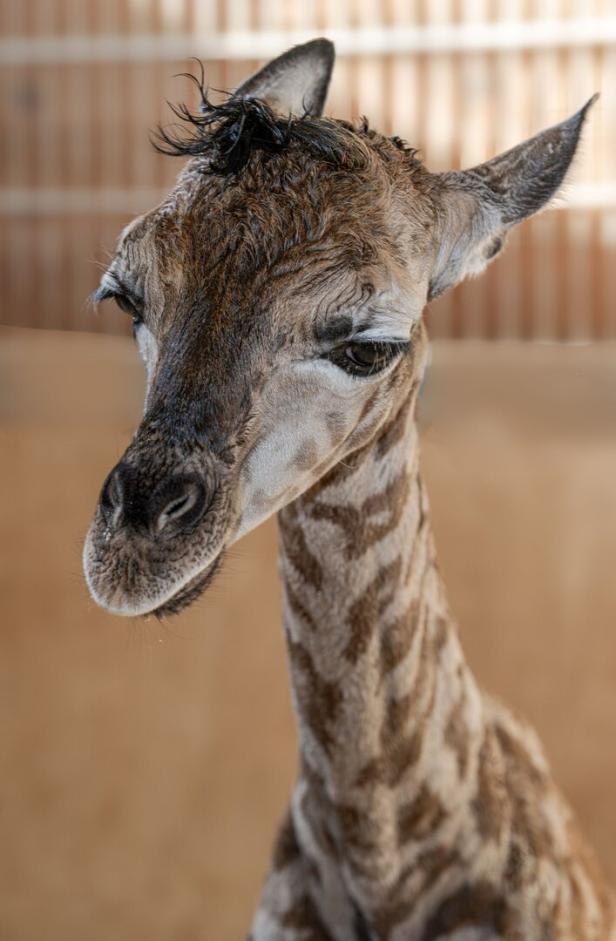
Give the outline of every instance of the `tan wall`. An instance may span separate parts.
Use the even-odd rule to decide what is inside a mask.
[[[237,941],[245,936],[270,852],[272,837],[292,784],[296,763],[296,744],[279,616],[275,526],[268,522],[231,551],[216,584],[198,604],[172,621],[129,621],[111,617],[89,601],[81,574],[80,547],[102,480],[122,452],[140,412],[142,373],[132,342],[123,338],[0,329],[0,810],[0,938],[10,941]],[[616,345],[608,343],[587,348],[496,344],[438,344],[422,401],[423,457],[440,558],[469,660],[484,686],[523,712],[537,726],[561,784],[616,886],[616,595],[613,570],[616,553]]]
[[[550,213],[525,226],[485,279],[465,285],[436,305],[431,318],[434,336],[616,336],[616,0],[341,0],[310,3],[303,0],[6,0],[0,6],[0,302],[2,323],[118,332],[126,328],[123,317],[93,315],[84,301],[96,283],[98,266],[124,223],[136,212],[149,207],[172,183],[178,163],[152,153],[147,130],[168,117],[163,100],[190,97],[189,83],[171,76],[192,67],[189,54],[203,57],[211,87],[230,90],[266,56],[301,38],[326,32],[338,39],[340,54],[330,101],[330,112],[345,118],[367,114],[376,127],[402,135],[421,150],[429,166],[438,169],[476,163],[574,111],[597,89],[603,96],[593,114],[568,197],[573,208]],[[465,36],[473,50],[459,51]]]

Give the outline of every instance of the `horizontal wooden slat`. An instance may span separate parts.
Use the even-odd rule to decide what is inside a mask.
[[[612,46],[616,44],[616,16],[608,17],[588,17],[559,21],[552,19],[515,22],[496,22],[428,25],[423,27],[401,26],[375,26],[354,29],[328,28],[321,31],[336,44],[340,56],[456,53]],[[98,35],[43,36],[31,39],[14,36],[0,41],[0,60],[7,64],[33,63],[132,62],[173,60],[195,56],[204,59],[245,60],[275,56],[289,46],[305,42],[314,37],[314,29],[272,30],[159,35],[149,34],[126,36],[116,34]]]

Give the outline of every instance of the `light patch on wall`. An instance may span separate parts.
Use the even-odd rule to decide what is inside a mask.
[[[184,27],[185,4],[177,0],[158,0],[158,14],[161,28],[165,31],[171,30],[178,31]],[[151,15],[152,5],[151,0],[130,0],[131,19],[146,29]],[[216,7],[211,3],[204,3],[199,5]]]

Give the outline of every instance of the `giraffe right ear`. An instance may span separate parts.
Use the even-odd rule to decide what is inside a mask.
[[[285,115],[300,115],[321,116],[334,64],[335,52],[333,43],[326,39],[320,38],[304,44],[296,46],[270,62],[240,86],[234,97],[247,97],[258,98],[264,101],[276,112]]]
[[[508,231],[516,224],[540,210],[559,189],[574,156],[587,112],[597,98],[596,94],[573,116],[485,163],[468,170],[439,174],[434,177],[439,193],[439,247],[430,282],[429,299],[437,296],[469,275],[478,275],[503,247]]]

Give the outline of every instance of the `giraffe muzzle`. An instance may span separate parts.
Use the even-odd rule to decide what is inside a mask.
[[[83,560],[85,576],[93,601],[111,613],[127,616],[165,615],[175,613],[188,605],[207,587],[219,565],[229,529],[230,505],[229,486],[213,461],[201,454],[199,464],[167,452],[157,458],[138,446],[138,435],[122,459],[111,471],[103,484],[84,547]]]

